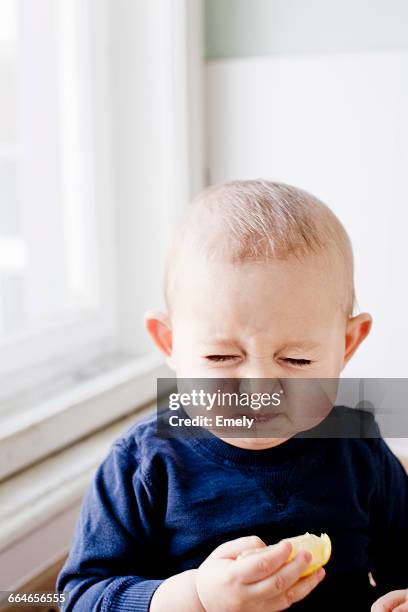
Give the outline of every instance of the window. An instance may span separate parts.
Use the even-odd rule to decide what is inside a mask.
[[[4,358],[0,360],[0,374],[9,375],[64,354],[112,334],[114,330],[114,317],[109,274],[103,255],[113,242],[107,235],[104,245],[98,243],[100,218],[106,213],[107,202],[95,198],[96,170],[93,145],[90,50],[87,34],[88,3],[75,0],[42,0],[35,4],[27,0],[7,0],[0,6],[2,30],[0,86],[3,100],[1,107],[0,208],[0,349]],[[1,387],[4,394],[8,385]]]
[[[91,169],[87,155],[89,151],[88,114],[84,104],[87,98],[84,88],[86,80],[79,70],[83,63],[78,61],[78,30],[73,9],[76,3],[64,1],[42,6],[8,0],[0,6],[4,43],[2,51],[2,93],[6,98],[2,121],[2,237],[2,307],[1,328],[2,340],[16,334],[32,333],[97,308],[99,300],[95,262],[94,204],[91,191]]]
[[[12,0],[8,0],[0,5],[0,98],[2,102],[2,112],[0,116],[0,191],[1,220],[0,251],[1,294],[0,311],[0,332],[3,337],[7,329],[13,328],[15,319],[19,316],[17,303],[7,303],[8,297],[15,296],[18,290],[13,284],[14,279],[19,276],[26,263],[25,253],[23,245],[16,235],[17,197],[17,161],[18,157],[16,104],[17,99],[17,26],[16,3]]]
[[[0,470],[1,478],[117,418],[154,396],[157,373],[164,372],[160,356],[151,349],[143,328],[143,311],[161,303],[163,266],[169,230],[192,193],[200,188],[201,151],[190,146],[192,128],[197,135],[201,127],[196,104],[199,94],[200,41],[189,38],[189,21],[199,18],[198,3],[183,0],[125,3],[103,0],[3,0],[0,6]]]

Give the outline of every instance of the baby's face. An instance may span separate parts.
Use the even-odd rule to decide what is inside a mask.
[[[179,272],[178,289],[173,290],[171,319],[168,323],[168,362],[179,378],[234,378],[253,379],[325,378],[336,379],[347,361],[370,329],[371,319],[367,314],[350,319],[345,315],[344,300],[344,282],[341,277],[341,265],[329,265],[327,260],[316,255],[310,255],[300,260],[294,257],[262,263],[233,264],[224,262],[209,262],[197,257],[185,262]],[[291,432],[284,435],[228,440],[231,444],[252,449],[267,448],[280,443],[298,431],[310,428],[298,426],[302,416],[299,412],[286,411],[281,418],[284,422],[280,431]]]

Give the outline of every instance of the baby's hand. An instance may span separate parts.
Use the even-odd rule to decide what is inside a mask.
[[[196,571],[196,590],[206,612],[274,612],[286,609],[309,594],[326,575],[323,568],[304,578],[299,578],[311,560],[311,553],[302,551],[290,562],[286,564],[292,545],[286,541],[269,547],[257,536],[249,536],[227,542],[215,549]],[[245,556],[239,559],[236,558],[246,550],[250,550],[255,548],[265,548],[264,552]]]
[[[389,593],[377,600],[373,605],[370,612],[408,612],[408,590],[397,590]]]

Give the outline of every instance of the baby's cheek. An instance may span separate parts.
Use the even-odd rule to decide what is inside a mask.
[[[279,409],[291,422],[297,431],[302,431],[318,425],[331,411],[336,398],[338,385],[337,379],[333,379],[317,380],[312,378],[286,380],[283,386],[283,392]]]

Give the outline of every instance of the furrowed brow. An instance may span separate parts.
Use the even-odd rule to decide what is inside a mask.
[[[215,338],[207,338],[202,340],[201,343],[202,344],[208,347],[213,347],[230,348],[233,346],[237,346],[239,342],[235,339],[221,338],[213,337]]]
[[[312,341],[300,341],[295,342],[290,342],[285,344],[283,348],[285,350],[291,349],[292,350],[312,350],[320,347],[320,344],[316,342]]]

